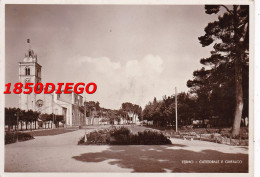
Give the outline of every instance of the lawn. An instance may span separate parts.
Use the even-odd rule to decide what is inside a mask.
[[[47,129],[47,130],[45,129],[36,131],[28,132],[30,134],[34,136],[45,136],[56,135],[65,133],[75,131],[79,129],[76,128],[58,128],[54,129]]]

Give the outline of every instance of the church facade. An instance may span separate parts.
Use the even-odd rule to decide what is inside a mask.
[[[76,126],[83,125],[84,119],[84,108],[83,97],[73,92],[70,94],[57,94],[54,92],[50,94],[45,94],[43,93],[37,94],[33,92],[29,94],[22,94],[24,93],[19,94],[19,108],[26,111],[31,110],[40,112],[41,114],[48,113],[46,114],[64,115],[65,126]],[[42,70],[42,66],[38,62],[37,56],[32,49],[29,49],[24,58],[22,62],[19,62],[19,81],[23,84],[27,83],[32,83],[34,84],[42,82],[41,74]]]

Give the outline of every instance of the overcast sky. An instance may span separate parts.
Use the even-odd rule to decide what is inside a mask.
[[[188,91],[186,84],[187,80],[192,78],[193,71],[201,68],[200,59],[209,56],[211,47],[202,48],[197,38],[204,34],[204,29],[207,23],[216,19],[218,15],[207,15],[204,11],[204,6],[188,6],[130,5],[6,5],[6,83],[10,82],[13,84],[19,81],[18,74],[18,62],[22,61],[28,48],[26,39],[30,38],[32,49],[38,54],[38,62],[42,67],[42,82],[75,82],[95,82],[98,87],[97,92],[92,95],[85,95],[87,100],[99,101],[102,107],[118,109],[123,102],[130,102],[144,106],[155,97],[161,99],[163,95],[173,95],[175,85],[179,91]],[[18,95],[6,95],[6,107],[18,107]]]

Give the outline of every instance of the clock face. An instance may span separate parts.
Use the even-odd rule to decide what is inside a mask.
[[[39,107],[42,107],[43,105],[43,100],[40,99],[36,101],[36,105]]]
[[[26,78],[25,81],[25,83],[29,83],[30,82],[30,78]]]

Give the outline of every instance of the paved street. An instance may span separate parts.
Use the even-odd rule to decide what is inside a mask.
[[[79,138],[83,136],[85,130],[79,130],[52,136],[36,136],[34,140],[5,145],[5,171],[8,172],[247,172],[248,160],[248,151],[247,147],[237,147],[200,141],[193,141],[176,139],[172,139],[173,145],[148,146],[144,145],[120,146],[96,145],[77,145]],[[188,160],[189,163],[185,164],[183,160]],[[94,130],[88,128],[88,132]],[[216,160],[224,160],[222,163]]]

